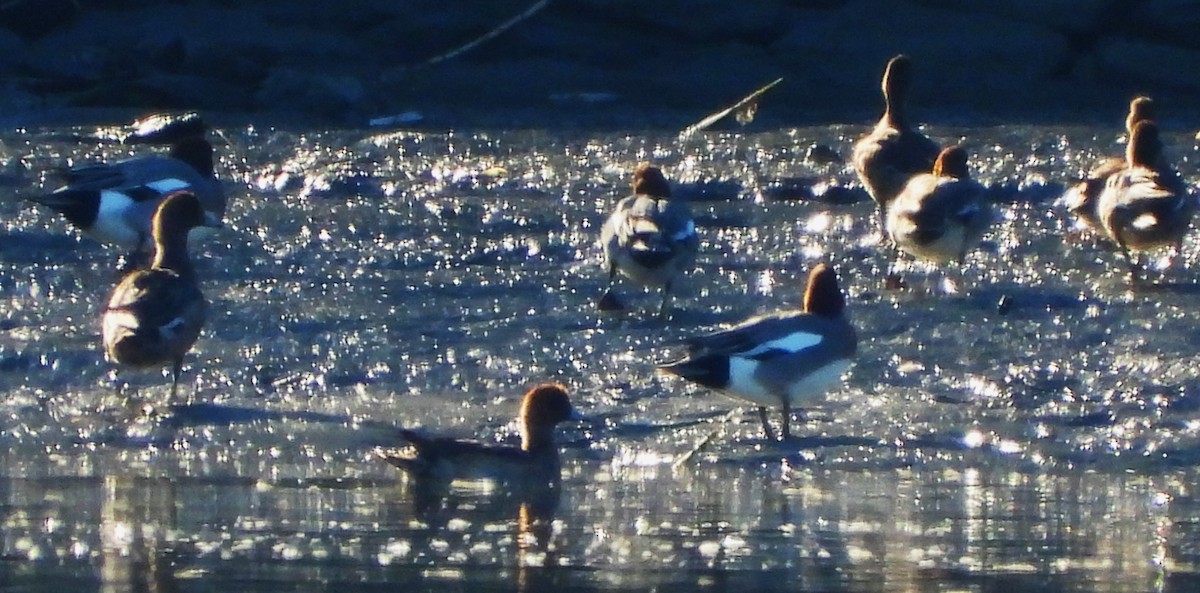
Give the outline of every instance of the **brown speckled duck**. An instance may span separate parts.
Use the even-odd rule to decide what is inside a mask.
[[[570,403],[568,394],[563,386],[554,384],[543,384],[530,389],[523,397],[518,416],[521,429],[521,447],[492,445],[443,437],[426,436],[411,430],[401,430],[401,436],[411,445],[397,450],[381,449],[376,452],[383,460],[419,478],[447,482],[457,480],[489,480],[499,482],[553,481],[558,479],[559,455],[554,439],[555,425],[568,420],[583,418]]]
[[[1097,210],[1101,224],[1110,239],[1117,244],[1129,262],[1131,283],[1140,281],[1141,261],[1134,253],[1169,245],[1178,254],[1196,208],[1196,198],[1189,193],[1180,175],[1166,163],[1158,126],[1153,121],[1139,121],[1132,129],[1126,152],[1126,166],[1109,177],[1097,200]]]
[[[152,220],[152,234],[155,246],[155,256],[150,268],[135,271],[125,276],[113,291],[102,317],[103,342],[107,359],[119,364],[136,367],[146,367],[168,363],[172,363],[173,377],[171,395],[174,400],[182,367],[182,361],[197,339],[205,320],[207,303],[199,288],[187,251],[188,231],[198,226],[220,227],[221,223],[215,214],[206,210],[194,194],[182,191],[168,195],[159,205]]]
[[[1082,226],[1098,233],[1104,234],[1097,210],[1098,199],[1110,177],[1126,167],[1126,158],[1112,157],[1102,161],[1092,168],[1085,179],[1071,188],[1064,194],[1062,202],[1070,213],[1075,216]],[[1126,137],[1127,141],[1131,138],[1133,129],[1138,122],[1154,120],[1154,104],[1152,98],[1145,96],[1139,96],[1131,100],[1125,123]]]
[[[885,104],[884,114],[871,132],[856,142],[853,148],[852,161],[859,178],[877,205],[879,229],[885,233],[886,209],[912,176],[930,171],[939,152],[939,145],[911,126],[907,111],[907,97],[911,83],[912,71],[911,59],[904,55],[897,55],[888,62],[882,81],[882,87]]]
[[[984,187],[970,178],[966,151],[960,145],[943,149],[935,162],[932,172],[913,176],[888,209],[886,229],[898,248],[916,257],[937,262],[957,261],[962,264],[967,252],[980,241],[992,220],[992,214]]]

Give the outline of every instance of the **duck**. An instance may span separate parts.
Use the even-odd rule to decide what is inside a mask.
[[[1159,128],[1153,121],[1144,120],[1136,123],[1132,129],[1126,151],[1126,166],[1110,176],[1097,199],[1096,207],[1102,228],[1123,253],[1130,267],[1130,283],[1136,284],[1140,281],[1141,261],[1134,253],[1170,245],[1176,255],[1182,251],[1182,243],[1196,209],[1196,198],[1188,192],[1181,176],[1166,163]]]
[[[751,318],[731,328],[687,340],[688,355],[680,360],[656,367],[660,374],[673,375],[756,405],[766,439],[775,440],[767,412],[768,407],[779,407],[782,412],[781,436],[785,440],[790,438],[790,416],[793,407],[812,402],[839,384],[855,358],[857,350],[857,333],[845,314],[845,298],[839,286],[835,269],[821,262],[810,270],[801,310],[780,312]]]
[[[170,194],[159,203],[152,220],[151,231],[155,247],[154,259],[149,267],[130,272],[114,288],[102,315],[102,335],[105,354],[109,361],[120,365],[141,368],[171,363],[173,376],[171,400],[175,400],[184,357],[197,340],[205,321],[208,304],[198,285],[196,274],[188,256],[187,239],[188,231],[199,226],[219,228],[222,224],[215,214],[205,209],[197,196],[189,191],[178,191]]]
[[[447,482],[462,480],[485,480],[501,482],[556,481],[559,477],[559,454],[554,438],[555,427],[562,422],[585,419],[572,405],[566,387],[550,383],[533,386],[523,396],[517,418],[520,427],[521,443],[519,447],[487,444],[448,437],[429,436],[410,429],[402,429],[399,434],[409,445],[399,449],[377,449],[376,453],[381,459],[420,480]]]
[[[136,130],[123,140],[127,144],[170,145],[168,154],[147,154],[111,163],[88,164],[60,172],[64,185],[51,193],[26,197],[31,201],[59,212],[71,224],[96,241],[128,250],[130,261],[144,261],[147,254],[153,251],[152,220],[158,207],[167,195],[185,189],[198,199],[204,210],[222,220],[228,203],[221,181],[214,174],[214,146],[204,137],[209,127],[196,113],[172,118],[156,116],[136,124]],[[195,240],[205,234],[197,227]]]
[[[992,220],[992,212],[983,186],[970,178],[967,153],[962,146],[952,146],[941,150],[930,172],[914,176],[896,197],[887,213],[886,226],[888,234],[899,249],[916,257],[940,263],[952,261],[963,262],[968,251],[979,242]]]
[[[662,287],[662,297],[659,318],[668,316],[672,289],[678,278],[694,264],[699,244],[696,227],[687,202],[671,198],[671,188],[661,170],[647,162],[636,167],[633,176],[633,193],[619,201],[602,228],[601,239],[605,266],[609,277],[607,289],[598,302],[598,308],[604,312],[624,308],[613,291],[618,273],[644,286]]]
[[[1066,208],[1079,222],[1081,227],[1102,235],[1104,234],[1097,210],[1098,198],[1110,177],[1125,168],[1126,160],[1122,157],[1110,157],[1095,165],[1089,172],[1087,177],[1071,188],[1064,195],[1061,202]],[[1154,103],[1151,97],[1142,95],[1131,99],[1125,122],[1126,139],[1132,136],[1132,130],[1139,121],[1153,121],[1155,113]]]
[[[893,199],[902,191],[909,179],[915,175],[929,172],[940,151],[940,146],[912,126],[908,117],[907,102],[912,76],[912,60],[902,53],[889,60],[882,79],[882,89],[886,110],[873,129],[854,144],[852,152],[853,167],[867,191],[877,205],[877,218],[880,232],[886,237],[886,211]]]

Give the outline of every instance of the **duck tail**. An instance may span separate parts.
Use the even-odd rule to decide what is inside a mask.
[[[85,190],[63,189],[47,194],[37,194],[24,196],[26,200],[36,203],[61,211],[77,205],[81,202],[85,202],[93,200],[98,200],[100,196],[99,192],[95,190]]]
[[[50,193],[25,196],[25,200],[45,206],[60,213],[72,224],[86,228],[95,220],[101,198],[100,192],[95,190],[76,190],[66,189]]]
[[[111,338],[108,351],[111,358],[124,364],[136,367],[150,366],[161,362],[164,357],[164,351],[161,344],[156,339],[152,339],[135,329],[130,328],[122,330],[118,335]]]
[[[723,389],[728,385],[730,368],[729,360],[727,356],[715,354],[707,354],[694,357],[685,358],[676,362],[658,366],[656,371],[660,374],[668,374],[677,376],[710,388]]]

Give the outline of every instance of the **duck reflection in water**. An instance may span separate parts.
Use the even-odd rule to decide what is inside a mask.
[[[123,476],[105,476],[103,484],[103,494],[101,510],[101,591],[105,593],[140,591],[151,593],[165,593],[179,590],[174,571],[172,557],[168,552],[172,547],[168,534],[178,528],[175,484],[172,480]]]

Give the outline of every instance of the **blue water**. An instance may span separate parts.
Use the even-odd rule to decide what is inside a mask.
[[[846,156],[863,126],[828,126],[756,134],[712,133],[681,141],[672,133],[429,132],[221,129],[219,172],[233,198],[226,228],[195,255],[212,313],[187,363],[179,402],[166,402],[170,378],[161,372],[115,371],[100,353],[98,320],[117,256],[17,196],[53,189],[55,167],[130,154],[107,128],[0,131],[0,588],[6,591],[117,590],[342,590],[1081,591],[1193,591],[1200,586],[1200,413],[1198,245],[1192,236],[1172,268],[1163,252],[1150,262],[1155,288],[1131,292],[1120,256],[1077,229],[1053,200],[1098,158],[1121,153],[1118,131],[1075,127],[931,128],[934,138],[967,144],[977,176],[992,187],[1001,219],[963,269],[902,265],[910,290],[888,291],[881,280],[890,262],[873,229],[873,210],[847,165],[807,157],[815,144]],[[862,343],[845,387],[792,425],[797,439],[785,445],[764,442],[756,417],[719,395],[653,373],[653,364],[678,356],[680,338],[767,311],[797,306],[807,269],[816,261],[831,261],[840,272]],[[372,456],[375,446],[396,444],[395,426],[412,426],[490,441],[514,442],[516,400],[530,383],[561,381],[593,423],[563,426],[563,480],[559,489],[513,494],[486,484],[433,493]],[[607,209],[627,191],[631,169],[646,159],[658,163],[693,204],[703,241],[696,269],[678,291],[671,322],[655,320],[658,296],[621,285],[631,311],[600,315],[592,305],[607,284],[594,242]],[[1195,189],[1200,151],[1189,132],[1168,133],[1169,155]]]

